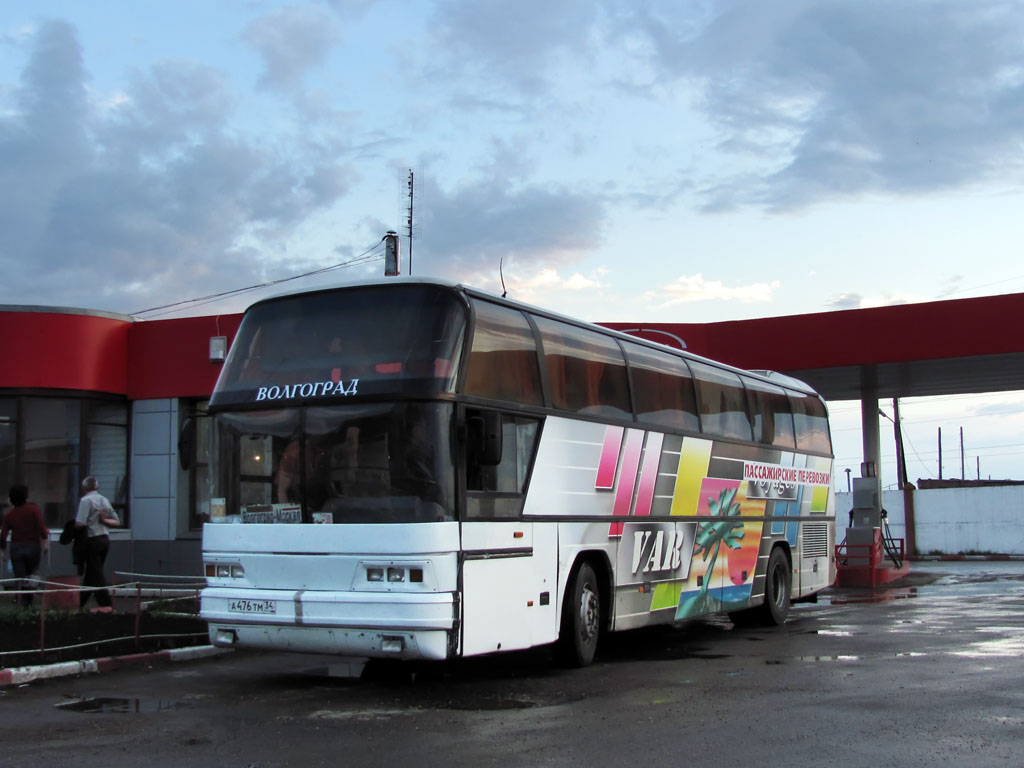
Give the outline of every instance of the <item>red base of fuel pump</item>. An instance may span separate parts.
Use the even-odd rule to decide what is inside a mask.
[[[904,540],[883,537],[882,528],[847,528],[847,538],[835,548],[837,568],[836,586],[847,587],[873,587],[889,583],[909,573],[910,569],[904,558]]]

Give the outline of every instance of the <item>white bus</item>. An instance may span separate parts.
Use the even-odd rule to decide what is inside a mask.
[[[440,660],[555,643],[568,664],[588,665],[603,633],[725,612],[736,621],[784,622],[791,601],[810,597],[833,583],[835,575],[831,445],[825,404],[808,386],[787,377],[754,373],[440,280],[397,279],[270,298],[248,308],[212,397],[211,511],[202,536],[207,583],[200,602],[213,644],[370,657]]]

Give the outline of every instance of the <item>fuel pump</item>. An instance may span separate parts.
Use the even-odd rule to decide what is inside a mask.
[[[844,543],[841,547],[845,554],[838,563],[838,580],[840,584],[870,586],[891,581],[907,572],[900,550],[889,531],[886,510],[882,507],[880,482],[872,462],[865,462],[862,466],[862,477],[853,479],[852,488],[853,501]]]
[[[853,479],[853,503],[849,517],[849,526],[846,531],[847,557],[847,566],[865,566],[874,565],[880,559],[882,510],[880,502],[880,491],[878,478],[873,474]],[[869,471],[869,467],[861,471]]]

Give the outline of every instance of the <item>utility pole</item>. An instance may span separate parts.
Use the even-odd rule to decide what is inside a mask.
[[[409,169],[408,182],[407,181],[409,203],[407,224],[409,245],[408,266],[408,275],[412,275],[413,237],[414,190],[414,174],[412,169]]]
[[[846,467],[845,471],[847,479],[848,492],[852,492],[851,481],[851,469]]]
[[[907,471],[904,447],[902,436],[901,421],[898,398],[893,398],[894,418],[894,433],[896,445],[897,483],[898,489],[902,490],[907,483]]]
[[[976,456],[976,466],[977,480],[981,481],[980,480],[980,456]]]
[[[938,479],[941,480],[943,479],[942,460],[942,447],[941,426],[938,429]]]
[[[397,276],[401,274],[400,240],[395,232],[389,230],[384,237],[385,245],[385,276]]]
[[[965,480],[964,457],[964,440],[963,427],[960,427],[960,442],[961,464],[961,480]]]

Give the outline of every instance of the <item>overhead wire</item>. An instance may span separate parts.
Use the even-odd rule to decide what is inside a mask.
[[[384,238],[356,256],[346,261],[300,274],[245,287],[180,301],[145,309],[131,314],[138,315],[149,314],[164,310],[159,316],[168,313],[186,305],[200,306],[234,296],[300,279],[319,275],[334,271],[373,262],[384,257],[376,252],[383,249]]]

